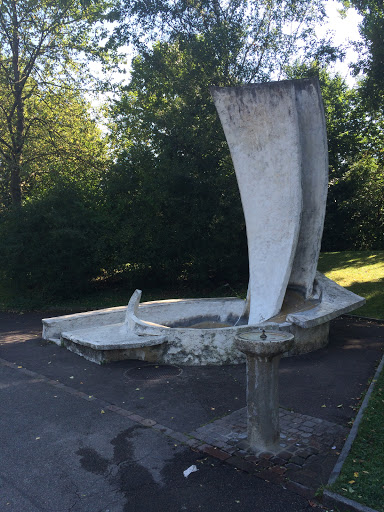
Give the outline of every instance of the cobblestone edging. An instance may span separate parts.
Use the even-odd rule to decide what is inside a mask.
[[[101,409],[111,411],[141,425],[159,431],[177,441],[189,446],[194,450],[216,458],[266,481],[281,485],[309,499],[314,497],[317,488],[326,483],[348,432],[348,428],[324,420],[280,409],[281,449],[277,454],[267,452],[256,454],[247,451],[246,435],[247,425],[245,407],[231,414],[199,428],[187,434],[173,430],[157,422],[98,398],[87,394],[1,358],[0,365],[14,369],[29,377],[52,386],[79,398],[97,403]]]
[[[221,419],[199,428],[189,434],[196,439],[205,440],[206,446],[203,450],[213,455],[218,451],[232,455],[226,461],[269,481],[283,485],[307,497],[313,497],[317,488],[326,483],[331,469],[348,432],[347,428],[328,421],[289,411],[280,408],[281,448],[276,454],[267,452],[255,454],[247,451],[246,434],[247,430],[246,407]],[[206,448],[210,445],[211,449]]]

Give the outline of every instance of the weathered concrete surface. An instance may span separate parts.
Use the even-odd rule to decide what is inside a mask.
[[[296,90],[293,82],[275,82],[228,88],[211,87],[211,91],[228,143],[235,169],[241,197],[247,230],[249,262],[250,288],[250,305],[249,324],[256,325],[277,314],[281,307],[291,273],[299,232],[302,209],[302,192],[301,179],[302,157],[300,131],[296,101]]]
[[[304,328],[311,328],[329,321],[341,315],[356,309],[364,305],[366,301],[365,298],[361,297],[346,289],[329,279],[317,271],[316,276],[317,293],[320,299],[319,304],[312,309],[298,313],[292,313],[287,315],[287,321]]]
[[[124,322],[127,309],[126,305],[125,306],[115,307],[81,313],[64,315],[58,317],[42,318],[43,330],[42,338],[48,340],[60,345],[60,336],[62,332],[77,329],[97,327]]]
[[[302,188],[303,202],[299,237],[289,282],[289,286],[298,288],[306,299],[311,296],[320,250],[325,214],[328,184],[328,155],[326,125],[319,83],[317,79],[295,80],[294,85],[296,93],[296,104],[298,115],[302,161]]]
[[[238,349],[246,355],[247,363],[247,429],[248,435],[247,440],[252,451],[256,453],[266,451],[274,452],[281,451],[280,444],[279,405],[279,388],[278,384],[279,374],[279,364],[282,354],[290,350],[293,344],[293,334],[270,332],[262,335],[260,331],[252,330],[252,331],[240,334],[236,337],[235,344]]]
[[[136,359],[169,364],[204,365],[242,363],[245,357],[233,346],[236,334],[249,329],[248,325],[238,321],[244,309],[244,301],[236,298],[196,299],[156,301],[139,304],[141,292],[137,289],[132,296],[128,308],[124,307],[57,317],[43,320],[43,338],[65,346],[70,350],[96,363],[126,359]],[[317,272],[312,298],[285,312],[260,324],[265,329],[280,330],[292,333],[295,337],[294,345],[287,355],[303,354],[324,347],[328,341],[329,321],[341,314],[346,313],[364,304],[364,299],[338,285]],[[211,324],[211,328],[206,328],[206,324]]]
[[[158,345],[165,342],[165,338],[158,335],[139,336],[131,331],[127,335],[126,323],[116,324],[98,327],[86,328],[67,332],[65,331],[61,333],[61,338],[65,338],[91,348],[95,348],[101,350],[110,350],[126,348],[135,348]]]

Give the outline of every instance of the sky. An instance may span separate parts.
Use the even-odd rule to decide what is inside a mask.
[[[326,10],[328,17],[328,22],[322,26],[318,27],[317,34],[319,38],[325,36],[327,31],[331,31],[335,46],[345,46],[346,56],[343,62],[337,62],[334,66],[334,70],[340,73],[347,82],[350,87],[354,86],[356,82],[349,69],[349,63],[357,61],[357,54],[351,47],[351,42],[360,40],[358,25],[362,18],[354,9],[348,9],[346,18],[342,19],[338,11],[342,6],[340,2],[336,0],[327,0],[326,5]],[[123,80],[123,83],[128,83],[131,57],[130,49],[127,47],[121,49],[127,52],[127,64],[122,66],[126,71],[125,75],[118,74],[114,76],[111,76],[111,80],[118,82]],[[101,95],[98,99],[90,98],[92,104],[97,107],[106,99],[106,95]],[[100,66],[95,65],[93,71],[97,73],[100,69]]]
[[[327,0],[326,9],[329,20],[325,26],[317,28],[317,35],[320,37],[325,35],[326,30],[332,31],[335,46],[349,45],[349,41],[358,41],[361,39],[359,34],[358,25],[362,18],[355,9],[348,9],[346,18],[342,19],[338,11],[341,5],[340,2],[333,0]],[[335,71],[339,72],[346,80],[349,86],[353,86],[355,83],[355,79],[351,74],[349,68],[349,63],[357,61],[357,53],[351,48],[346,49],[346,57],[343,62],[338,62],[335,66]]]
[[[328,29],[333,33],[333,38],[335,46],[340,46],[349,45],[349,41],[357,41],[361,39],[358,30],[358,25],[362,18],[355,9],[348,9],[346,18],[342,19],[338,11],[342,7],[340,2],[336,0],[327,0],[326,5],[326,10],[328,17],[328,22],[324,26],[318,27],[317,31],[318,37],[323,37]],[[357,55],[352,48],[348,48],[344,62],[337,63],[335,70],[341,73],[346,79],[348,84],[352,86],[355,82],[349,71],[349,63],[356,61]],[[129,79],[130,55],[128,55],[128,63],[125,67],[128,73],[126,76],[127,81]],[[127,47],[126,51],[130,51]]]

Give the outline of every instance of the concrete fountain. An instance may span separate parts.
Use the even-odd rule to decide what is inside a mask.
[[[300,354],[321,348],[328,343],[329,320],[363,305],[365,300],[328,279],[316,270],[319,255],[325,212],[328,181],[328,165],[325,121],[319,85],[316,79],[301,80],[254,84],[232,88],[212,87],[211,91],[229,146],[239,186],[247,230],[250,276],[247,300],[235,298],[169,300],[140,303],[141,291],[135,290],[127,306],[43,319],[43,338],[62,345],[96,363],[127,359],[136,359],[159,363],[193,365],[241,363],[246,357],[234,340],[251,329],[291,333],[295,340],[285,345],[280,355]]]

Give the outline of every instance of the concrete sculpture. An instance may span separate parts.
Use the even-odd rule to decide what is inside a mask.
[[[301,80],[258,84],[232,88],[212,88],[211,92],[220,117],[231,153],[240,190],[247,229],[250,275],[250,305],[249,324],[257,324],[271,318],[280,311],[288,284],[298,289],[307,300],[312,294],[319,253],[325,213],[328,179],[328,160],[325,121],[319,86],[317,80]]]
[[[247,300],[235,299],[196,299],[161,301],[140,304],[141,291],[136,290],[127,307],[117,308],[43,320],[43,337],[97,362],[125,359],[139,359],[158,362],[195,365],[236,363],[244,361],[244,356],[234,345],[235,336],[251,326],[289,332],[294,335],[294,342],[285,355],[307,352],[324,346],[328,340],[329,321],[364,304],[364,299],[341,287],[316,271],[324,222],[328,177],[328,166],[325,121],[319,85],[317,79],[309,79],[248,85],[234,88],[212,87],[211,92],[221,120],[231,153],[239,186],[247,228],[250,284]]]

